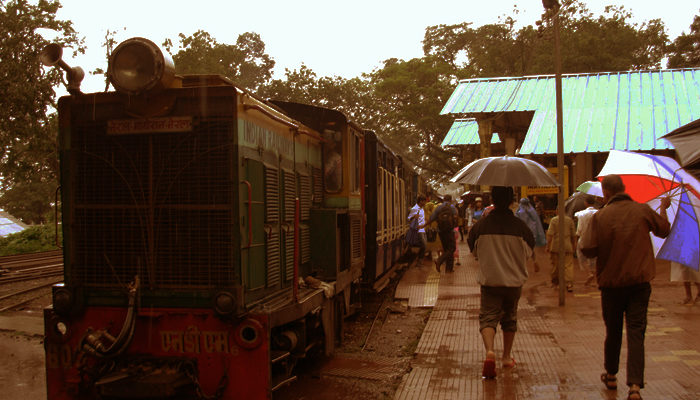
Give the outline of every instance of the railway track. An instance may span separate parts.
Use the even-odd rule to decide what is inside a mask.
[[[62,275],[63,271],[63,263],[62,252],[60,251],[52,251],[0,257],[0,285],[8,283],[12,283],[54,276]]]
[[[61,251],[49,251],[45,252],[0,257],[0,313],[18,308],[48,296],[50,302],[50,286],[63,281],[63,260]]]

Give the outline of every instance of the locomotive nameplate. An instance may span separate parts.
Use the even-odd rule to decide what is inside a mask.
[[[186,353],[193,353],[197,354],[202,352],[202,350],[206,353],[229,353],[234,355],[238,355],[238,348],[233,341],[229,339],[229,332],[225,331],[201,331],[195,326],[190,326],[184,331],[159,331],[161,339],[161,350],[165,352]]]
[[[175,117],[155,118],[141,119],[119,120],[109,120],[107,124],[107,135],[114,135],[135,134],[152,133],[183,132],[192,131],[192,117]]]

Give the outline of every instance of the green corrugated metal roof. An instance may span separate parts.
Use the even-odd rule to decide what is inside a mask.
[[[469,118],[465,119],[456,119],[442,142],[441,146],[458,145],[474,145],[480,143],[478,132],[478,124],[475,118]],[[491,143],[500,143],[500,139],[497,133],[493,133]]]
[[[564,118],[564,153],[605,152],[612,149],[623,150],[635,150],[670,149],[674,148],[665,140],[658,140],[661,136],[700,117],[700,68],[604,73],[572,74],[562,76],[562,87]],[[554,75],[541,76],[469,79],[461,81],[443,108],[440,114],[518,111],[536,111],[521,149],[520,154],[537,154],[556,153],[556,123]]]
[[[17,233],[27,228],[27,226],[9,214],[1,210],[0,211],[0,237],[4,237],[10,234]]]

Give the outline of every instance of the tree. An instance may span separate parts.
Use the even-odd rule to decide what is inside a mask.
[[[299,70],[285,70],[285,80],[275,79],[271,81],[269,85],[262,87],[258,94],[265,98],[302,103],[339,110],[366,129],[375,129],[374,116],[378,113],[374,106],[372,98],[372,89],[366,76],[348,79],[337,76],[329,77],[320,77],[303,63]]]
[[[406,61],[394,59],[385,60],[383,68],[375,71],[370,75],[375,109],[379,110],[376,123],[376,130],[380,137],[406,160],[420,168],[429,181],[440,181],[452,176],[460,167],[459,153],[451,149],[444,149],[439,145],[451,125],[453,117],[439,115],[440,111],[454,89],[450,65],[437,57],[426,56],[422,58]]]
[[[553,46],[551,20],[537,21],[537,29],[530,25],[514,30],[516,10],[513,17],[502,18],[498,23],[472,28],[470,24],[440,25],[426,28],[423,46],[424,54],[438,57],[453,67],[455,75],[460,78],[473,77],[518,76],[554,73]],[[636,69],[660,68],[668,38],[664,31],[664,24],[657,18],[640,24],[630,22],[632,13],[623,7],[615,6],[606,7],[604,14],[596,17],[578,0],[565,0],[562,5],[560,13],[560,23],[562,47],[562,71],[566,73],[597,72]]]
[[[114,49],[117,45],[117,42],[114,37],[117,32],[107,29],[105,33],[105,40],[102,45],[105,49],[105,59],[109,59]],[[107,72],[102,68],[99,67],[89,73],[95,75],[103,75],[105,82],[105,91],[109,90],[110,81]],[[123,30],[127,30],[124,26]]]
[[[49,43],[40,33],[40,29],[54,31],[57,38],[55,42],[76,52],[84,52],[82,44],[72,26],[72,22],[56,19],[56,13],[60,6],[58,1],[40,0],[35,4],[22,0],[0,1],[0,87],[0,141],[3,145],[0,149],[0,206],[26,223],[42,223],[50,210],[58,184],[57,123],[50,111],[55,105],[55,87],[61,83],[62,72],[54,68],[43,68],[38,59],[39,52]]]
[[[684,33],[677,37],[669,47],[669,51],[668,68],[696,67],[700,67],[700,15],[695,15],[688,34]]]
[[[423,42],[423,48],[425,56],[435,56],[448,63],[453,69],[455,76],[460,78],[524,75],[529,71],[530,58],[537,35],[532,27],[527,27],[516,32],[514,28],[516,21],[513,17],[506,17],[496,23],[484,25],[473,29],[470,23],[463,23],[455,25],[441,25],[427,27]],[[517,8],[513,11],[517,14]]]
[[[242,87],[255,91],[270,80],[275,62],[265,51],[265,45],[258,34],[249,32],[239,35],[235,45],[219,43],[205,31],[199,30],[189,37],[179,33],[180,49],[173,57],[177,74],[216,74],[224,76],[232,80]],[[168,39],[164,44],[165,49],[172,54],[172,41]]]
[[[622,6],[606,6],[603,15],[595,17],[579,0],[569,0],[564,2],[560,16],[561,25],[562,61],[562,73],[577,73],[653,69],[660,68],[668,40],[663,22],[657,18],[640,24],[630,22],[633,14]],[[536,73],[554,73],[553,42],[551,31],[551,20],[545,20],[540,26],[541,39],[537,43],[533,57],[532,70]]]

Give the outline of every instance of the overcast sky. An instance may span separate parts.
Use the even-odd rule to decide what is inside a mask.
[[[372,70],[388,58],[409,59],[422,56],[422,40],[426,26],[471,22],[476,26],[497,22],[499,16],[512,15],[513,4],[517,3],[520,13],[517,18],[520,26],[532,24],[541,16],[542,0],[497,0],[485,1],[463,0],[356,0],[344,2],[332,0],[275,0],[247,1],[123,0],[109,3],[85,0],[61,0],[63,7],[58,14],[59,18],[73,21],[74,27],[86,40],[87,54],[73,59],[69,51],[63,55],[70,66],[79,65],[87,72],[99,67],[106,69],[105,50],[101,47],[107,29],[119,31],[115,36],[118,42],[134,36],[143,36],[159,44],[169,37],[176,45],[179,32],[188,36],[200,29],[210,33],[218,42],[234,44],[240,33],[253,32],[259,33],[266,46],[266,52],[275,60],[274,77],[283,77],[285,68],[298,69],[302,63],[321,76],[339,76],[351,78]],[[688,30],[694,15],[700,13],[698,0],[633,1],[589,0],[585,2],[594,14],[600,14],[606,4],[623,4],[632,11],[636,23],[659,17],[663,20],[672,39]],[[104,90],[103,77],[86,76],[82,88],[85,93]]]

